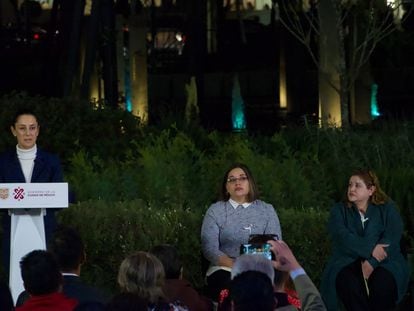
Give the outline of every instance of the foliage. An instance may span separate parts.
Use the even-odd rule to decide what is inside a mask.
[[[87,246],[87,261],[82,270],[83,277],[111,292],[115,292],[117,271],[120,263],[127,255],[137,250],[149,250],[152,246],[163,243],[168,243],[176,246],[184,262],[185,276],[197,287],[201,289],[204,283],[201,271],[201,259],[200,228],[203,214],[200,209],[183,209],[178,205],[172,204],[166,208],[164,204],[156,205],[150,205],[140,200],[110,203],[98,200],[79,203],[59,213],[59,218],[61,222],[74,227],[80,232]],[[290,244],[305,268],[313,279],[318,283],[322,267],[321,262],[325,262],[329,251],[329,240],[320,237],[326,237],[325,225],[327,213],[313,208],[297,209],[278,210],[283,229],[285,240]]]
[[[330,241],[327,234],[326,227],[328,216],[328,211],[323,211],[316,207],[308,207],[299,209],[282,209],[278,210],[278,215],[282,224],[283,238],[292,249],[297,258],[309,275],[315,284],[319,284],[324,266],[330,254]]]
[[[280,21],[287,31],[293,35],[298,41],[302,43],[309,53],[313,61],[318,68],[320,76],[326,78],[329,85],[340,95],[341,121],[342,126],[348,126],[349,120],[349,109],[350,93],[365,64],[369,62],[371,56],[380,42],[400,27],[401,20],[394,20],[394,14],[399,12],[405,8],[399,1],[393,4],[383,1],[344,1],[340,0],[322,1],[307,1],[277,0],[280,13]],[[326,122],[330,115],[322,115],[322,122]],[[410,9],[405,15],[407,17],[411,11]],[[324,97],[321,103],[324,107]]]
[[[137,145],[138,157],[135,157],[136,165],[140,168],[137,177],[138,184],[137,195],[149,202],[155,202],[169,204],[177,204],[180,206],[187,206],[192,202],[198,202],[198,193],[194,191],[193,186],[200,182],[199,175],[195,173],[201,170],[200,164],[203,163],[203,158],[202,151],[197,148],[191,138],[183,133],[172,129],[163,131],[157,136],[151,135],[145,140],[145,144]]]
[[[167,207],[163,204],[151,205],[141,200],[137,200],[125,202],[107,202],[98,200],[79,203],[59,213],[60,221],[77,229],[84,239],[87,246],[87,261],[82,271],[84,277],[112,292],[116,291],[116,278],[119,265],[128,254],[137,250],[149,250],[152,246],[163,243],[176,245],[185,263],[186,276],[192,283],[200,285],[202,281],[200,266],[201,253],[199,232],[202,218],[201,210],[182,209],[179,205],[171,205]]]
[[[407,238],[414,236],[414,213],[412,205],[414,198],[411,188],[414,181],[414,123],[378,122],[371,125],[344,129],[323,129],[315,127],[287,128],[270,136],[236,133],[207,132],[195,125],[176,124],[153,127],[141,128],[138,120],[124,111],[95,109],[76,101],[71,102],[54,99],[30,98],[22,93],[0,98],[0,104],[9,108],[0,110],[0,123],[8,133],[13,110],[29,102],[39,114],[41,125],[40,146],[58,152],[64,164],[65,177],[76,197],[76,203],[60,214],[60,220],[79,229],[87,241],[89,261],[84,270],[85,275],[94,282],[114,290],[116,271],[121,259],[128,253],[137,249],[147,250],[154,244],[165,242],[176,244],[182,254],[186,264],[187,275],[198,287],[202,287],[200,240],[199,235],[202,216],[209,204],[216,200],[223,174],[227,167],[234,162],[244,162],[251,168],[259,187],[261,198],[274,206],[280,216],[284,238],[290,244],[309,273],[317,281],[329,251],[329,244],[325,231],[326,216],[333,202],[343,198],[350,172],[357,167],[369,167],[378,173],[383,188],[398,205],[405,224]],[[0,150],[16,145],[12,135],[1,135]]]
[[[123,160],[111,161],[105,160],[104,156],[92,155],[85,151],[74,153],[67,161],[66,177],[74,191],[78,200],[101,199],[110,201],[140,199],[148,204],[163,205],[167,206],[172,204],[184,208],[203,209],[216,199],[223,172],[232,162],[243,162],[250,166],[258,183],[261,197],[279,209],[318,207],[323,210],[328,210],[334,201],[343,200],[349,173],[354,169],[360,167],[369,167],[377,172],[384,189],[399,205],[409,234],[413,232],[414,222],[410,187],[414,178],[414,149],[412,144],[414,132],[414,127],[411,123],[401,124],[387,123],[349,129],[294,128],[277,133],[269,137],[256,137],[244,133],[230,134],[214,132],[210,133],[199,131],[195,134],[173,127],[155,132],[151,131],[140,140],[131,141]]]
[[[47,98],[39,96],[31,97],[24,93],[14,93],[0,97],[0,107],[8,107],[0,112],[0,127],[9,134],[15,113],[21,109],[31,110],[38,116],[40,127],[39,145],[58,154],[65,160],[71,157],[74,152],[81,150],[87,150],[89,154],[96,155],[104,159],[117,159],[122,158],[129,148],[131,139],[139,139],[141,132],[139,120],[124,110],[95,107],[91,104],[80,100],[68,99]],[[12,135],[1,135],[0,140],[0,151],[15,144]]]
[[[68,175],[80,201],[99,198],[107,201],[87,201],[65,211],[64,221],[78,225],[75,219],[82,218],[87,233],[93,227],[99,240],[105,238],[111,243],[122,245],[121,250],[110,250],[95,254],[99,257],[112,256],[107,262],[113,264],[129,251],[135,249],[146,249],[161,241],[177,242],[183,253],[190,278],[200,288],[203,283],[201,272],[199,234],[202,215],[214,199],[224,171],[230,163],[238,161],[247,163],[251,168],[259,185],[262,198],[275,206],[281,219],[284,239],[289,243],[314,280],[319,282],[321,272],[329,252],[329,243],[325,230],[328,211],[333,202],[343,198],[350,171],[357,167],[370,167],[378,173],[384,189],[398,204],[406,225],[407,237],[412,236],[414,220],[411,204],[413,198],[409,189],[414,177],[413,161],[414,157],[412,143],[414,129],[411,124],[395,124],[389,123],[350,129],[297,128],[286,130],[269,137],[256,137],[243,133],[234,134],[197,132],[195,139],[191,133],[174,127],[150,133],[140,141],[134,141],[126,158],[113,164],[83,152],[77,154],[70,162],[72,169]],[[171,218],[184,220],[193,219],[184,226],[186,230],[172,222]],[[85,217],[71,215],[79,211],[86,212]],[[87,211],[95,206],[102,207],[103,211]],[[100,277],[100,273],[91,272],[91,278]],[[99,232],[113,229],[115,234]],[[94,249],[100,250],[103,244],[97,244]],[[109,280],[101,280],[106,284],[114,284]],[[146,233],[139,236],[138,231]],[[100,267],[110,268],[98,263]]]

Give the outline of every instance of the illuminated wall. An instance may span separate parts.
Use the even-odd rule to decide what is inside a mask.
[[[272,7],[272,0],[240,0],[241,5],[240,9],[248,9],[261,10]],[[231,11],[236,9],[236,4],[237,0],[229,0],[230,6]],[[223,0],[223,5],[227,4]]]

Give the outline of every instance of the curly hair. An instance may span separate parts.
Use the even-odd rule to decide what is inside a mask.
[[[389,201],[389,196],[381,189],[379,180],[377,176],[372,170],[366,169],[357,169],[352,172],[351,176],[357,176],[361,178],[364,183],[367,187],[369,190],[373,185],[375,188],[375,190],[372,195],[370,200],[372,204],[377,205],[383,204]],[[349,201],[347,205],[350,205]]]

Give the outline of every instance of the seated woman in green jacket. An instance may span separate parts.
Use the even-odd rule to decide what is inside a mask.
[[[331,211],[328,225],[328,229],[332,242],[332,254],[323,274],[321,286],[321,293],[329,310],[338,310],[338,298],[347,310],[357,311],[361,310],[370,311],[392,310],[405,294],[409,280],[409,271],[408,264],[401,252],[400,245],[403,229],[403,224],[399,213],[394,204],[385,193],[381,190],[377,176],[372,171],[366,170],[356,170],[349,179],[346,201],[335,205]]]

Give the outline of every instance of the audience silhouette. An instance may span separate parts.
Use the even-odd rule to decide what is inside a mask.
[[[165,244],[161,245],[157,245],[149,251],[158,258],[163,265],[165,273],[165,282],[162,288],[169,301],[180,301],[188,307],[192,311],[204,311],[213,310],[213,305],[211,300],[206,297],[201,296],[191,285],[187,280],[183,279],[183,264],[176,248],[170,245]]]
[[[34,250],[23,257],[20,263],[22,279],[23,279],[25,289],[30,295],[29,299],[21,306],[16,308],[17,311],[36,311],[40,310],[45,311],[49,310],[52,311],[72,311],[77,304],[75,299],[68,298],[61,293],[62,280],[62,276],[59,270],[58,264],[52,254],[43,250]]]
[[[106,294],[100,290],[83,282],[80,277],[81,267],[84,262],[86,257],[84,244],[78,232],[72,228],[63,226],[59,226],[55,231],[48,245],[48,249],[54,256],[58,263],[60,271],[63,276],[63,289],[62,291],[67,297],[76,299],[79,304],[90,302],[96,302],[104,304],[109,300]],[[15,306],[21,306],[29,297],[27,290],[19,295]]]

